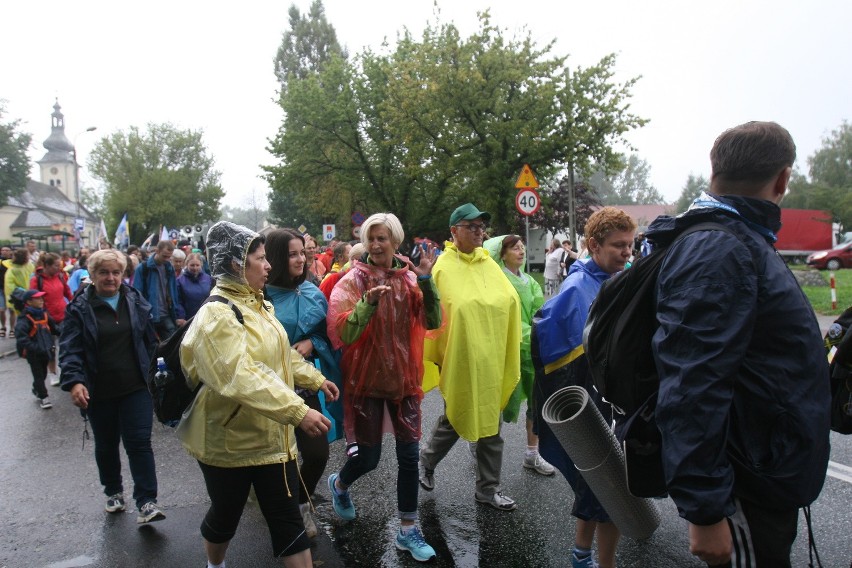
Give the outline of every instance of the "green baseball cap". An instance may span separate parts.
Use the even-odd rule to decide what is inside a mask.
[[[455,225],[462,220],[472,220],[481,218],[488,222],[491,218],[491,214],[487,212],[478,210],[472,203],[466,203],[456,208],[451,215],[449,225],[451,227]]]

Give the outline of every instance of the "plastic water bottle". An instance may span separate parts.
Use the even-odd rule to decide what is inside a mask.
[[[165,361],[163,357],[157,357],[157,371],[154,378],[155,384],[160,387],[165,385],[169,383],[171,379],[170,373],[166,365]]]

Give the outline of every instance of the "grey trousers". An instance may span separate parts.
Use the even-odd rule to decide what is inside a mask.
[[[502,464],[502,457],[504,442],[499,432],[492,436],[481,438],[476,441],[476,459],[477,463],[476,492],[480,497],[489,497],[500,490],[499,486]],[[431,436],[428,442],[422,446],[420,454],[421,465],[425,468],[434,470],[438,464],[447,454],[460,437],[445,415],[441,415],[434,426]]]

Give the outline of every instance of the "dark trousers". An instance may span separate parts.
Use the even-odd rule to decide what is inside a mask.
[[[123,492],[119,446],[119,442],[123,443],[134,485],[133,496],[138,509],[147,502],[156,502],[157,494],[157,481],[151,439],[153,409],[152,400],[147,390],[141,389],[122,397],[104,400],[90,400],[87,412],[94,436],[95,456],[101,483],[104,487],[104,494],[109,495]]]
[[[29,354],[28,352],[26,359],[30,367],[33,377],[33,393],[40,399],[48,398],[48,393],[45,385],[48,369],[49,356],[45,355]]]
[[[324,471],[329,458],[329,444],[327,436],[323,435],[314,437],[310,436],[297,426],[295,433],[297,444],[302,460],[300,471],[301,478],[304,486],[300,486],[299,499],[300,504],[307,503],[314,491]],[[305,403],[312,409],[321,412],[321,405],[318,394],[305,397]]]
[[[168,337],[172,335],[177,328],[176,322],[171,317],[163,316],[159,322],[154,323],[155,330],[160,340],[161,341],[165,341]]]
[[[404,520],[416,520],[417,514],[419,483],[418,467],[419,453],[419,441],[407,442],[396,440],[396,454],[398,463],[397,486],[397,494],[399,517]],[[379,462],[381,454],[381,444],[368,446],[359,443],[357,455],[348,459],[339,475],[342,483],[349,486],[362,476],[376,468]]]
[[[736,568],[791,568],[790,557],[792,546],[796,538],[798,523],[798,508],[782,511],[768,509],[753,502],[736,499],[737,510],[733,516],[727,519],[732,535],[733,545],[731,562],[721,566]]]
[[[275,557],[289,556],[310,548],[310,541],[305,532],[297,502],[298,472],[295,461],[291,460],[284,464],[278,463],[266,465],[228,468],[216,467],[198,461],[212,503],[201,526],[201,534],[208,541],[215,544],[229,542],[234,536],[251,487],[254,487],[260,509],[268,525]]]

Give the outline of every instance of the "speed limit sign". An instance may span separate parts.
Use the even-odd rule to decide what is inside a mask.
[[[523,215],[530,216],[536,213],[540,209],[541,203],[540,197],[536,190],[531,188],[521,189],[517,194],[515,202],[517,210]]]

